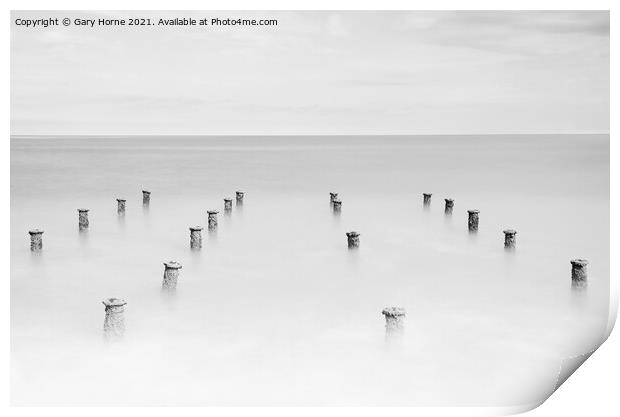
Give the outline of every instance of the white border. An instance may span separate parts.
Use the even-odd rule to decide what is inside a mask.
[[[577,1],[571,0],[557,1],[547,0],[493,1],[489,0],[449,1],[384,0],[380,1],[362,0],[351,1],[341,0],[264,0],[258,1],[244,0],[212,1],[208,0],[142,1],[135,0],[81,1],[72,0],[60,1],[6,1],[2,23],[5,35],[10,33],[10,10],[257,10],[526,10],[611,10],[611,109],[610,132],[616,132],[617,99],[618,91],[614,76],[617,72],[617,55],[613,49],[617,42],[618,7],[614,8],[614,2],[601,0]],[[318,413],[332,415],[354,414],[358,416],[391,414],[398,415],[409,415],[413,412],[420,412],[426,415],[496,414],[491,410],[478,408],[299,408],[294,409],[278,408],[176,408],[172,410],[165,408],[93,408],[86,410],[78,408],[9,408],[9,374],[10,364],[9,353],[10,316],[9,279],[5,271],[2,290],[4,301],[2,341],[0,349],[4,358],[0,382],[0,393],[5,415],[27,415],[43,413],[49,416],[61,415],[82,415],[86,412],[90,415],[133,415],[144,412],[156,416],[172,411],[181,415],[214,412],[220,415],[237,415],[241,414],[262,415],[313,415]],[[615,331],[598,351],[555,393],[540,407],[533,411],[533,415],[620,415],[620,402],[618,398],[618,378],[620,367],[620,338]],[[2,68],[4,81],[2,109],[5,116],[1,122],[5,135],[1,154],[1,179],[6,199],[1,208],[5,231],[10,229],[10,162],[9,158],[10,116],[10,72],[9,59]],[[610,254],[617,254],[618,224],[614,215],[618,209],[617,176],[618,151],[613,134],[610,141],[611,153],[611,188],[610,192],[611,226]],[[618,269],[614,263],[610,264],[611,283],[611,306],[609,332],[613,326],[617,314],[618,298]],[[5,266],[10,264],[9,234],[5,232],[0,252]],[[10,57],[10,39],[8,35],[3,45],[5,57]]]

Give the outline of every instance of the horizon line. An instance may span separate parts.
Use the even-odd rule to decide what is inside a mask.
[[[335,137],[380,136],[396,137],[409,136],[530,136],[537,135],[552,136],[585,135],[610,135],[610,131],[595,131],[591,132],[573,132],[569,133],[563,132],[554,133],[544,132],[518,133],[441,133],[383,134],[379,133],[363,134],[172,134],[168,133],[164,134],[145,133],[133,134],[10,134],[10,138],[33,137],[41,138],[48,137],[151,137],[155,136],[160,137]]]

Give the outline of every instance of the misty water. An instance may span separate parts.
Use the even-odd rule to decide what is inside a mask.
[[[553,391],[562,360],[594,349],[605,337],[609,307],[609,136],[255,137],[11,138],[11,399],[15,405],[449,405],[516,406],[540,401]],[[104,298],[126,299],[124,339],[110,343],[103,338]],[[387,340],[382,308],[396,305],[408,310],[403,337]],[[202,251],[189,249],[189,226],[206,225],[208,209],[220,210],[218,232],[203,231]],[[173,260],[182,263],[176,294],[162,294],[163,262]],[[585,290],[571,289],[572,258],[589,259],[589,287]],[[30,253],[28,229],[44,229],[42,253]],[[225,216],[223,198],[234,198],[236,189],[246,192],[244,204]],[[480,229],[476,235],[467,232],[467,209],[480,209]],[[517,250],[503,250],[503,228],[517,229]],[[79,233],[77,208],[89,208],[90,230]],[[338,192],[343,204],[340,216],[331,211],[328,192]],[[346,232],[360,231],[360,249],[347,250]],[[118,218],[115,198],[127,198],[126,216]],[[453,216],[444,216],[444,198],[455,199]],[[142,189],[152,191],[149,210],[142,208]],[[430,209],[422,207],[423,192],[433,193]]]

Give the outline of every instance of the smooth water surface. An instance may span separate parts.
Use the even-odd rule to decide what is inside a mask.
[[[540,401],[553,390],[562,359],[596,348],[606,331],[609,303],[609,136],[272,137],[218,137],[11,138],[11,266],[12,400],[15,405],[439,405],[515,406]],[[124,340],[112,344],[103,339],[104,298],[118,297],[126,299]],[[386,339],[382,308],[400,305],[408,310],[404,336],[399,340]],[[206,225],[207,209],[220,210],[217,233],[203,232],[204,248],[198,252],[189,250],[189,226]],[[589,259],[589,287],[584,292],[571,289],[570,259]],[[182,263],[177,292],[172,296],[161,293],[164,260]],[[233,197],[236,190],[246,191],[245,204],[224,216],[222,198]],[[43,253],[30,253],[28,229],[45,229]],[[467,209],[480,209],[480,233],[467,233]],[[502,229],[517,229],[517,251],[505,252]],[[90,231],[79,233],[77,208],[90,208]],[[361,232],[360,250],[347,250],[346,231]],[[331,213],[329,191],[338,192],[343,203],[341,215]],[[125,218],[116,215],[116,198],[128,199]],[[456,200],[452,217],[444,216],[444,197]],[[150,209],[143,209],[141,189],[152,191]],[[430,209],[422,207],[422,192],[433,193]]]

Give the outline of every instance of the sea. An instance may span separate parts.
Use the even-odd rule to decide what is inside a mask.
[[[288,406],[445,406],[528,407],[549,397],[567,372],[566,362],[591,352],[604,341],[610,327],[609,232],[609,135],[437,135],[433,136],[253,136],[206,137],[192,136],[12,136],[11,145],[10,291],[11,295],[11,400],[13,405]],[[124,334],[113,339],[104,335],[105,298],[125,299]],[[588,259],[588,287],[572,287],[570,260],[576,258]],[[401,333],[388,333],[382,309],[393,306],[406,309]],[[164,261],[181,263],[176,291],[162,290]],[[32,253],[28,230],[43,229],[43,250]],[[201,250],[190,250],[190,226],[203,226]],[[468,232],[468,210],[480,210],[478,233]],[[504,250],[504,229],[517,230],[515,250]],[[78,230],[78,208],[89,209],[89,230]],[[217,230],[207,230],[207,210],[219,211]],[[348,249],[346,232],[360,233],[360,248]],[[334,213],[329,192],[338,193],[343,209]],[[445,198],[455,200],[452,215],[444,214]],[[126,215],[117,214],[117,199],[126,199]],[[142,190],[151,191],[150,205],[143,207]],[[224,197],[233,199],[232,212],[224,212]],[[235,203],[236,190],[245,192],[243,205]],[[432,194],[430,205],[424,207],[422,193]]]

